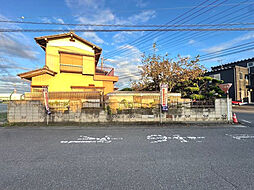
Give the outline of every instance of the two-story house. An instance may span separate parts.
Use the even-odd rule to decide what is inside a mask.
[[[17,75],[22,78],[31,81],[31,92],[40,92],[43,88],[47,87],[49,92],[94,91],[100,91],[104,94],[114,91],[114,83],[118,81],[118,77],[114,75],[114,68],[109,68],[97,67],[102,50],[101,48],[71,32],[68,33],[45,36],[35,38],[35,40],[40,47],[45,51],[45,65],[43,68],[19,74]]]
[[[207,72],[206,75],[224,81],[224,83],[232,83],[232,85],[230,89],[229,90],[229,94],[230,98],[235,101],[254,102],[254,58],[249,58],[251,59],[246,59],[234,62],[221,65],[217,66],[211,68],[211,71]]]

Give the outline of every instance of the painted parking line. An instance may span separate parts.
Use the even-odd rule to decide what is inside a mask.
[[[178,134],[176,134],[171,136],[157,135],[149,135],[147,136],[147,140],[149,140],[151,144],[152,143],[158,143],[165,142],[173,140],[176,140],[182,143],[187,143],[191,141],[196,142],[202,142],[203,138],[204,139],[206,138],[202,136],[181,136]]]
[[[110,136],[98,137],[92,137],[80,135],[77,139],[73,140],[64,140],[59,142],[62,144],[78,144],[95,143],[103,143],[107,144],[112,142],[115,141],[121,141],[124,139],[122,138],[115,138]]]
[[[254,139],[254,135],[246,134],[226,134],[224,135],[229,136],[233,138],[234,139],[241,140],[250,139]]]
[[[235,125],[237,126],[233,126],[233,128],[247,128],[249,126],[241,125]]]
[[[240,120],[247,123],[252,123],[252,122],[245,120]]]

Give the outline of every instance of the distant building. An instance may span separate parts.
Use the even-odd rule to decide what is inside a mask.
[[[230,88],[229,93],[230,98],[235,101],[254,102],[254,57],[252,58],[238,61],[213,67],[212,66],[211,71],[206,73],[206,75],[224,81],[224,83],[232,83],[232,87]]]
[[[15,93],[17,92],[14,92],[10,93],[0,93],[0,103],[1,101],[16,100],[22,100],[23,96],[23,94]]]
[[[98,66],[99,59],[102,51],[101,48],[89,42],[72,32],[67,33],[45,36],[35,38],[35,40],[40,47],[45,51],[45,66],[42,68],[17,75],[23,79],[31,81],[31,92],[40,92],[47,87],[49,92],[76,92],[99,91],[103,94],[106,94],[114,91],[114,83],[118,81],[118,77],[114,75],[114,69],[108,67]]]

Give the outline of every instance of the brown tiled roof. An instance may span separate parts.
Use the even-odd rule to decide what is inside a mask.
[[[69,33],[65,33],[53,35],[43,36],[34,38],[37,43],[41,46],[41,48],[45,51],[46,44],[48,40],[54,39],[58,39],[68,37],[72,37],[79,40],[80,41],[88,45],[94,49],[95,50],[95,54],[96,64],[98,63],[99,59],[102,50],[103,49],[98,46],[84,39],[77,35],[73,32],[67,32]]]
[[[46,66],[44,66],[44,67],[40,69],[34,70],[27,72],[18,74],[18,76],[22,78],[23,79],[31,80],[32,78],[33,77],[44,74],[48,74],[54,76],[56,73],[57,75],[57,73],[51,70]]]
[[[69,33],[65,33],[53,35],[43,36],[34,38],[36,42],[40,45],[44,46],[44,48],[47,41],[45,40],[55,39],[67,37],[71,37],[72,34],[73,36],[73,37],[90,46],[100,51],[103,50],[98,46],[97,46],[94,44],[84,39],[77,35],[73,32],[67,32]],[[43,47],[42,48],[45,50]]]

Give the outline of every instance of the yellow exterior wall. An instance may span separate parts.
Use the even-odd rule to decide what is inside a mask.
[[[70,41],[70,38],[63,38],[61,39],[51,40],[47,43],[46,52],[46,64],[49,68],[49,69],[54,71],[58,73],[60,72],[60,60],[59,51],[71,52],[73,53],[88,54],[94,56],[94,50],[89,46],[77,40],[75,40],[75,42]],[[95,61],[94,57],[84,57],[83,60],[83,74],[94,74],[95,72]]]
[[[72,89],[71,86],[89,86],[89,84],[94,84],[96,88],[97,87],[103,87],[103,81],[95,81],[93,80],[93,76],[89,76],[85,75],[70,73],[59,73],[53,77],[49,75],[47,76],[44,75],[33,77],[31,86],[32,85],[48,85],[48,89],[50,92],[69,91],[82,91],[82,89]],[[50,80],[48,79],[46,78],[50,78]]]
[[[44,75],[40,75],[38,76],[32,77],[32,81],[31,85],[49,85],[50,79],[54,76],[52,76],[48,74],[42,74]]]
[[[104,92],[106,94],[110,92],[113,92],[114,90],[114,86],[113,82],[103,81],[103,86],[105,87]]]
[[[92,57],[85,57],[84,55],[83,60],[83,74],[87,74],[94,75],[95,73],[95,59]]]
[[[52,40],[49,40],[46,47],[46,66],[51,70],[57,73],[54,77],[48,74],[39,75],[39,76],[32,77],[32,81],[31,86],[36,85],[40,86],[44,85],[48,85],[48,90],[51,92],[58,92],[79,91],[83,91],[85,89],[80,88],[72,89],[71,86],[87,87],[87,86],[92,85],[96,87],[104,87],[104,89],[95,89],[97,90],[104,91],[104,94],[114,91],[114,86],[113,81],[117,81],[118,77],[113,76],[109,76],[95,75],[95,63],[94,50],[89,46],[83,43],[76,39],[75,38],[75,42],[70,41],[70,37]],[[83,72],[78,74],[79,73],[72,73],[60,72],[60,56],[59,51],[76,53],[83,54],[91,55],[94,57],[87,56],[83,56]],[[89,89],[89,88],[85,90],[86,91],[94,91],[94,89]]]

